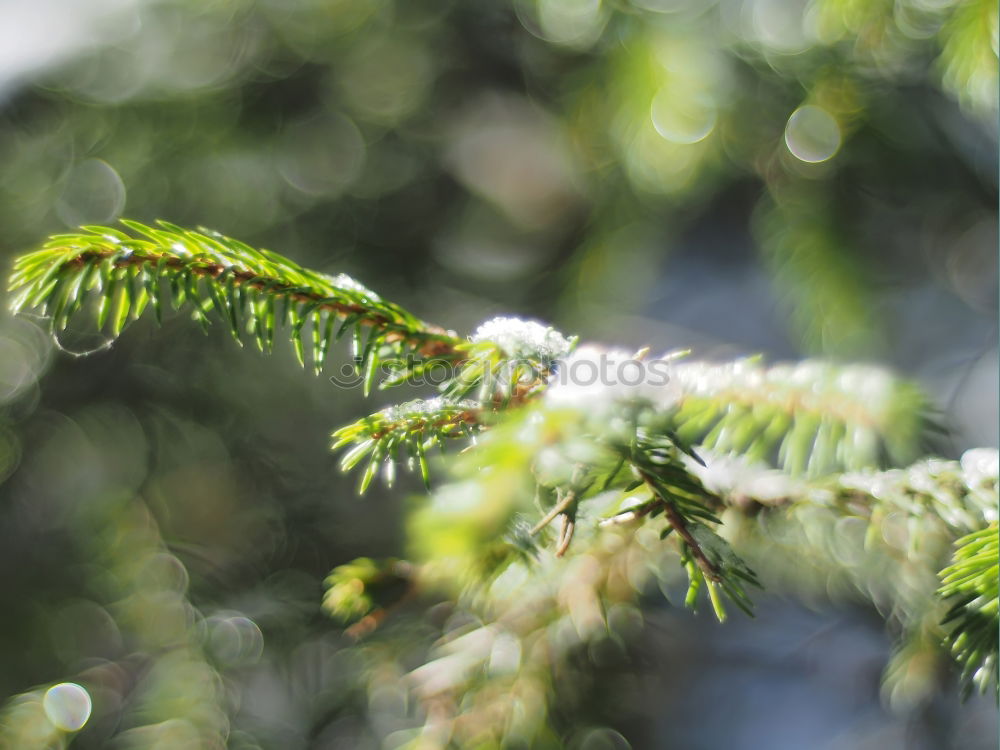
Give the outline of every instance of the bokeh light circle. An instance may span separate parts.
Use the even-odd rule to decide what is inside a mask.
[[[264,645],[262,632],[255,622],[239,613],[222,613],[209,618],[208,644],[211,652],[220,663],[231,666],[256,662],[262,654]]]
[[[538,10],[538,19],[545,38],[549,41],[565,45],[585,47],[594,43],[600,35],[607,21],[607,15],[602,6],[601,0],[537,0]]]
[[[820,107],[813,105],[805,105],[796,110],[789,118],[785,130],[785,142],[788,149],[796,158],[807,163],[818,163],[826,161],[833,157],[839,149],[842,141],[840,127],[832,115]]]
[[[62,193],[56,203],[56,213],[67,226],[75,227],[84,224],[107,224],[117,219],[123,211],[126,200],[126,190],[123,180],[112,166],[99,159],[87,159],[73,166],[66,178]]]
[[[43,708],[47,717],[52,724],[61,730],[69,732],[75,732],[82,728],[90,718],[92,707],[91,697],[86,689],[75,683],[60,683],[48,689],[43,697]]]
[[[600,39],[612,15],[607,3],[602,0],[517,0],[514,4],[515,11],[524,29],[534,36],[551,43],[581,50],[591,47]]]
[[[574,746],[578,750],[631,750],[631,744],[622,734],[609,728],[595,728],[585,732]]]
[[[51,347],[47,341],[40,341],[28,323],[20,326],[0,326],[0,405],[15,399],[36,382],[49,360]]]
[[[277,157],[277,170],[288,184],[297,190],[308,195],[332,197],[338,195],[351,185],[361,174],[364,166],[366,150],[364,138],[355,124],[347,117],[337,114],[329,114],[290,124],[281,136]]]
[[[654,128],[660,136],[671,142],[684,145],[697,143],[705,139],[714,130],[717,119],[717,108],[709,95],[677,96],[668,87],[659,91],[652,100],[650,114]]]

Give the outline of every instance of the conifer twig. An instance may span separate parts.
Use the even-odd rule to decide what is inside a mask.
[[[536,535],[543,529],[559,516],[565,512],[576,500],[576,492],[573,490],[568,490],[564,495],[553,507],[529,532],[532,536]]]
[[[195,319],[206,327],[213,310],[239,342],[244,331],[253,335],[261,351],[270,351],[278,324],[288,324],[297,357],[304,364],[304,330],[311,325],[313,366],[319,373],[331,342],[350,332],[353,336],[355,361],[365,378],[366,391],[371,386],[384,349],[398,356],[409,353],[425,359],[461,360],[459,351],[465,340],[442,328],[423,321],[345,275],[331,276],[302,268],[289,259],[269,251],[256,249],[218,233],[186,230],[162,221],[156,228],[124,219],[121,224],[134,232],[134,236],[110,227],[83,227],[80,233],[53,236],[41,249],[18,258],[9,284],[12,312],[39,307],[50,318],[53,333],[63,329],[90,296],[98,299],[96,325],[116,339],[131,319],[136,319],[150,306],[159,320],[165,298],[176,308],[186,304]]]
[[[692,556],[707,579],[714,582],[720,582],[723,578],[716,566],[711,562],[698,542],[691,533],[685,520],[671,501],[663,497],[657,489],[653,479],[647,473],[640,471],[641,476],[662,506],[668,522],[673,529],[687,545],[690,550]]]
[[[568,550],[573,538],[575,529],[575,519],[571,517],[568,513],[563,513],[559,515],[560,523],[560,529],[555,554],[556,557],[563,557]]]

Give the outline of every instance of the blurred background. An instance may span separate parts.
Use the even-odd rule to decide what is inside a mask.
[[[415,313],[464,334],[496,313],[534,316],[587,340],[662,349],[690,347],[700,359],[761,352],[776,360],[815,356],[889,364],[926,387],[952,429],[945,455],[997,443],[997,0],[2,0],[0,15],[0,267],[53,232],[125,217],[207,226],[323,271],[347,272]],[[267,359],[240,349],[221,328],[205,336],[180,315],[158,329],[142,320],[111,349],[78,359],[104,342],[79,336],[54,344],[36,320],[0,315],[0,683],[4,722],[26,732],[16,747],[44,747],[52,739],[39,696],[63,679],[87,685],[95,711],[73,747],[393,748],[399,696],[365,689],[363,658],[319,607],[326,573],[353,557],[400,554],[406,491],[358,497],[327,451],[330,430],[400,394],[362,399],[298,368],[286,349]],[[564,719],[573,748],[795,749],[993,748],[998,740],[993,698],[960,704],[951,685],[915,704],[880,704],[879,681],[890,647],[878,616],[861,606],[807,606],[775,597],[760,603],[761,617],[718,626],[651,602],[640,665],[609,667]]]

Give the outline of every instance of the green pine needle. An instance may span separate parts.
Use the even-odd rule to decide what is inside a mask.
[[[83,227],[81,232],[52,236],[40,250],[19,257],[9,282],[12,312],[38,308],[50,319],[53,333],[63,330],[89,299],[96,296],[96,327],[115,340],[132,320],[139,318],[151,303],[159,321],[165,296],[175,310],[190,305],[193,318],[204,326],[209,322],[208,312],[227,325],[235,340],[242,343],[244,331],[252,335],[260,351],[271,350],[280,303],[298,361],[304,365],[303,328],[311,326],[312,346],[310,350],[314,370],[321,371],[336,320],[344,321],[337,338],[349,327],[358,341],[368,331],[368,341],[358,365],[367,375],[366,386],[370,389],[383,355],[454,359],[463,340],[444,330],[424,322],[342,274],[334,277],[302,268],[287,258],[266,250],[258,250],[214,232],[186,230],[162,221],[155,228],[131,220],[121,221],[133,234],[106,227]]]

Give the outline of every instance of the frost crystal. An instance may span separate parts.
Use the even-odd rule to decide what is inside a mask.
[[[369,300],[377,302],[381,299],[377,294],[346,274],[342,273],[330,278],[331,282],[337,287],[344,290],[361,294],[368,298]]]
[[[961,456],[961,465],[969,487],[989,487],[997,484],[1000,473],[1000,454],[996,448],[977,448],[968,450]]]
[[[994,448],[977,448],[968,450],[961,456],[960,463],[966,484],[969,488],[972,497],[978,500],[982,509],[984,518],[988,523],[998,520],[997,501],[998,483],[1000,475],[1000,452]]]
[[[641,400],[650,402],[658,408],[670,408],[678,402],[682,394],[679,384],[672,376],[672,360],[677,356],[668,354],[652,358],[639,358],[634,354],[618,349],[607,349],[592,345],[584,345],[566,359],[559,362],[546,395],[547,402],[556,406],[594,408],[607,407],[618,403]]]
[[[546,362],[551,362],[568,353],[571,344],[562,334],[553,328],[537,322],[513,317],[498,317],[487,321],[480,325],[470,339],[474,342],[488,341],[496,344],[508,357],[537,359]]]
[[[783,405],[793,403],[799,407],[821,411],[830,408],[842,408],[846,413],[853,408],[850,404],[860,404],[883,420],[889,419],[895,396],[894,380],[889,372],[879,367],[864,365],[843,366],[812,360],[788,364],[778,364],[764,368],[756,358],[747,358],[730,363],[690,362],[679,364],[675,370],[675,376],[684,392],[696,397],[715,399],[730,393],[748,395],[755,400],[764,399]]]
[[[429,399],[420,399],[399,405],[388,406],[380,412],[390,421],[398,421],[427,416],[431,417],[447,413],[474,409],[478,408],[478,404],[472,400],[449,401],[441,397],[436,397]]]
[[[744,456],[728,454],[716,454],[700,446],[697,451],[706,464],[700,464],[685,456],[685,462],[689,470],[700,478],[705,487],[716,494],[733,498],[748,498],[765,505],[782,503],[793,497],[798,497],[807,491],[807,484],[779,470],[772,469],[762,462],[752,462]]]

